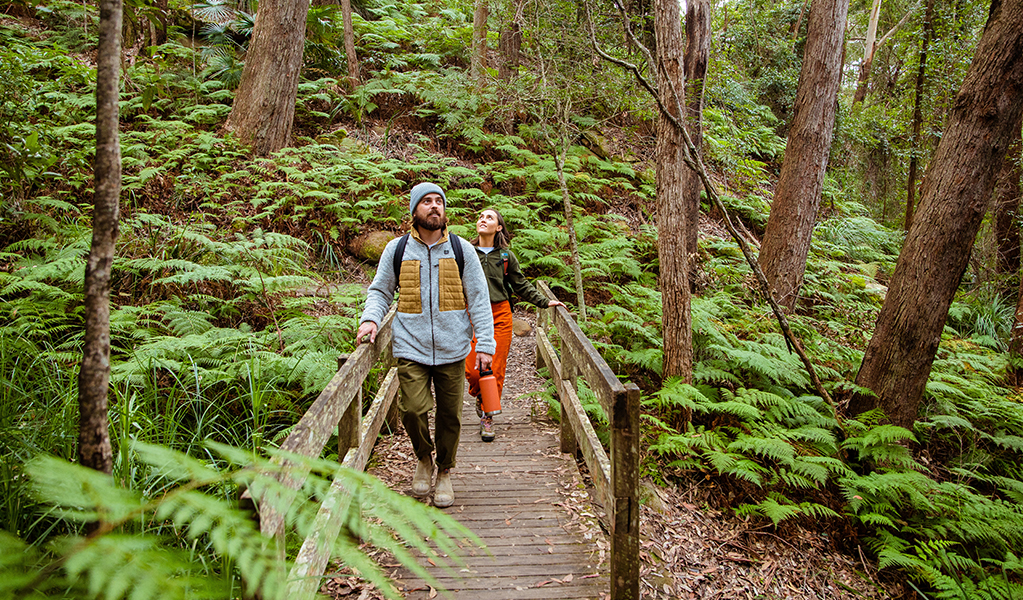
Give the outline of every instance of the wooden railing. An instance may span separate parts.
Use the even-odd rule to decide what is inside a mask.
[[[611,600],[639,600],[639,506],[638,502],[639,390],[634,384],[622,384],[563,307],[538,311],[537,344],[537,367],[546,366],[561,398],[561,450],[569,453],[580,451],[592,476],[598,500],[606,510],[611,538]],[[283,443],[283,451],[318,458],[337,427],[339,456],[344,456],[343,466],[363,471],[384,421],[397,421],[391,412],[398,389],[397,371],[390,354],[396,303],[380,324],[375,343],[360,345],[344,362]],[[288,600],[305,600],[314,598],[345,517],[337,511],[351,493],[337,478],[320,508],[311,534],[304,541],[289,577]],[[577,377],[582,377],[601,403],[611,422],[610,459],[601,445],[577,395]],[[261,532],[268,536],[282,536],[285,514],[273,507],[287,507],[291,502],[279,495],[264,499],[259,508]],[[362,416],[362,385],[375,364],[380,360],[389,368],[366,415]],[[298,492],[307,476],[295,465],[287,465],[281,482],[285,488]],[[560,359],[545,331],[552,321],[560,340]],[[541,283],[540,288],[550,299],[554,297],[549,288]]]
[[[396,309],[396,302],[380,324],[375,342],[360,345],[339,367],[338,371],[310,407],[281,446],[283,450],[303,456],[319,457],[337,427],[339,457],[344,457],[342,464],[351,469],[364,470],[382,426],[392,409],[398,388],[397,370],[392,363],[390,351],[393,333],[392,325]],[[339,479],[335,479],[330,491],[322,503],[311,534],[305,539],[289,576],[289,588],[286,597],[290,600],[312,599],[316,595],[333,546],[340,532],[345,515],[338,513],[337,507],[343,506],[351,491],[346,489]],[[286,514],[273,508],[291,504],[278,496],[264,500],[259,509],[260,525],[263,535],[280,536]],[[381,356],[388,370],[366,415],[362,414],[362,386],[371,369]],[[290,489],[298,490],[307,476],[291,465],[281,483]]]
[[[640,390],[634,383],[622,384],[563,306],[539,311],[536,333],[536,368],[546,367],[555,384],[561,405],[561,451],[568,453],[580,452],[591,474],[597,498],[606,511],[611,540],[610,570],[611,600],[639,600],[639,434]],[[610,422],[610,456],[605,452],[579,399],[577,381],[579,377],[583,378],[602,406]],[[547,334],[547,329],[551,324],[556,329],[559,340],[560,358]],[[537,285],[548,298],[554,299],[554,294],[541,282]]]

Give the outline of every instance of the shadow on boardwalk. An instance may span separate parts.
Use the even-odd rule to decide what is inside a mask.
[[[533,335],[514,337],[503,401],[503,413],[495,418],[496,441],[488,443],[481,442],[473,398],[464,397],[462,429],[456,468],[451,471],[456,503],[445,511],[482,538],[488,551],[467,548],[464,566],[448,570],[423,562],[452,597],[495,600],[525,598],[602,599],[608,595],[608,540],[598,524],[574,459],[559,450],[558,428],[545,418],[545,408],[534,409],[534,400],[522,396],[545,385],[533,370]],[[379,466],[369,471],[390,482],[397,491],[408,494],[415,461],[403,430],[378,442]],[[409,599],[445,597],[404,569],[395,573],[398,586]]]

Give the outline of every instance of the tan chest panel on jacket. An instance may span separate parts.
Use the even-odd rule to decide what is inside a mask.
[[[459,275],[457,261],[453,258],[441,258],[439,262],[439,286],[440,290],[439,305],[439,311],[466,310],[467,304],[461,280]]]
[[[399,277],[399,286],[401,291],[399,295],[397,311],[402,313],[413,314],[418,314],[422,313],[420,285],[420,260],[409,260],[401,262],[401,267]]]

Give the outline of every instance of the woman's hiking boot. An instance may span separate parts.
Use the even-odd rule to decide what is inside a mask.
[[[485,416],[481,418],[480,425],[480,433],[482,441],[487,442],[492,442],[495,438],[495,434],[493,428],[493,418],[490,416]]]

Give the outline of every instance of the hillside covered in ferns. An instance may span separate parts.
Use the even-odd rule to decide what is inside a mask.
[[[742,246],[761,249],[793,124],[808,26],[809,2],[738,0],[713,5],[701,116],[701,157],[721,203],[703,192],[689,269],[692,359],[688,374],[666,377],[657,170],[658,105],[623,62],[650,69],[641,50],[626,45],[617,4],[548,1],[492,3],[482,42],[473,33],[476,4],[462,0],[409,3],[363,0],[352,8],[357,77],[350,72],[339,5],[309,7],[290,137],[282,148],[262,153],[227,127],[253,37],[256,7],[246,2],[125,2],[121,63],[119,128],[122,171],[119,230],[110,286],[110,422],[116,485],[144,499],[166,492],[173,478],[151,466],[161,451],[177,450],[216,470],[234,463],[230,450],[211,451],[208,441],[261,455],[275,448],[335,372],[339,356],[351,352],[365,294],[383,243],[409,228],[408,189],[420,180],[445,188],[451,231],[471,240],[479,211],[497,207],[513,230],[513,248],[528,278],[547,282],[617,374],[643,389],[642,472],[660,487],[700,487],[705,506],[762,525],[783,538],[794,526],[821,531],[842,552],[869,558],[885,579],[918,598],[1023,598],[1023,418],[1013,331],[1019,288],[1019,148],[989,204],[948,312],[915,421],[895,424],[883,410],[853,411],[855,400],[875,393],[855,383],[906,238],[909,177],[921,178],[938,148],[989,14],[989,2],[930,0],[925,7],[903,2],[850,4],[834,127],[798,298],[784,312],[829,397],[821,393],[785,337]],[[57,539],[83,530],[38,483],[43,455],[75,462],[83,330],[83,278],[91,240],[96,146],[97,8],[89,3],[13,1],[0,6],[0,540],[0,572],[45,573]],[[239,567],[227,550],[210,541],[194,552],[190,569],[231,589]],[[181,550],[195,544],[164,514],[124,528],[126,533],[160,533]],[[655,48],[652,8],[629,5],[634,38]],[[52,588],[69,598],[98,592],[70,575]],[[599,434],[606,436],[607,419],[597,402],[584,398]],[[229,501],[239,482],[225,481],[209,495]],[[507,63],[507,31],[517,31],[516,64]],[[869,29],[876,38],[870,64],[863,59]],[[31,565],[12,558],[16,551],[35,550]]]

